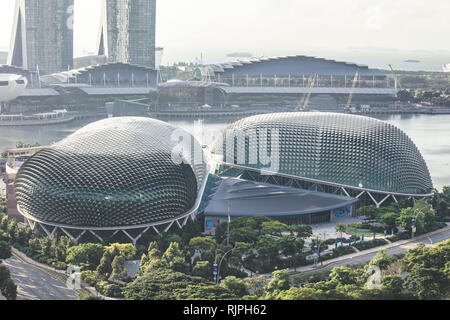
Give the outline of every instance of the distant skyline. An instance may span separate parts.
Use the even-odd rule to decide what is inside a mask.
[[[357,50],[375,54],[379,52],[397,54],[408,52],[420,56],[437,54],[442,57],[436,64],[450,62],[450,42],[445,40],[450,32],[450,0],[430,0],[425,3],[420,0],[317,0],[313,2],[305,0],[197,0],[190,1],[180,0],[157,0],[156,35],[156,45],[165,47],[164,64],[180,61],[195,61],[202,52],[205,62],[217,62],[224,59],[225,55],[232,52],[249,52],[256,56],[268,56],[298,54],[312,54],[327,57],[333,56],[338,52],[337,58],[352,57]],[[100,20],[100,0],[75,0],[75,56],[82,56],[95,52]],[[2,0],[0,6],[0,50],[6,52],[9,48],[15,0]],[[404,56],[413,59],[417,56]]]

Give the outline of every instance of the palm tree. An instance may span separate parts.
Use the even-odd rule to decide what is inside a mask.
[[[347,226],[343,223],[338,223],[335,228],[336,232],[340,232],[340,237],[342,240],[342,233],[347,231]]]

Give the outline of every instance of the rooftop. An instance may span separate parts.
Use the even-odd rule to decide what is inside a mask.
[[[344,207],[349,206],[359,201],[358,199],[330,194],[289,187],[279,186],[263,183],[232,178],[229,178],[224,180],[217,182],[217,190],[209,202],[204,212],[206,216],[228,216],[228,208],[233,216],[244,216],[261,215],[274,217],[307,214],[328,211]]]

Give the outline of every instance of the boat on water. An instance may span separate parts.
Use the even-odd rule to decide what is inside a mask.
[[[450,63],[448,64],[443,66],[443,71],[446,72],[450,73]]]

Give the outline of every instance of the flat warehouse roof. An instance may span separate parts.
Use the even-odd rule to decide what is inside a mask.
[[[126,95],[143,94],[147,94],[151,92],[152,91],[156,91],[156,88],[150,87],[130,87],[126,88],[120,87],[113,88],[115,87],[107,88],[94,88],[90,87],[92,88],[80,88],[82,91],[89,95]]]
[[[275,217],[282,216],[301,215],[328,211],[348,206],[360,201],[354,198],[307,190],[290,187],[279,186],[263,183],[232,178],[229,178],[218,182],[218,189],[209,202],[203,213],[207,216],[227,216],[229,208],[231,216],[246,216],[259,215]]]
[[[396,95],[397,90],[393,88],[356,88],[352,90],[352,88],[338,88],[322,87],[318,88],[298,87],[220,87],[228,94],[232,93],[249,94],[302,94],[311,92],[313,94],[349,94],[353,91],[353,94]]]
[[[21,93],[19,97],[42,96],[57,96],[61,95],[55,90],[53,89],[49,89],[43,88],[45,89],[24,89]]]

